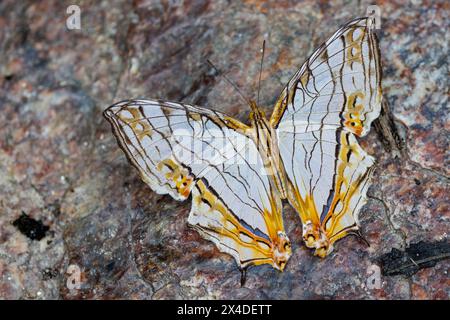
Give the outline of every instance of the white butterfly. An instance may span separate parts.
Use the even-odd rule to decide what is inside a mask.
[[[214,242],[220,250],[233,256],[241,268],[267,263],[282,271],[291,254],[291,245],[283,226],[281,201],[286,198],[299,214],[303,225],[303,237],[307,246],[315,249],[315,254],[323,258],[332,251],[334,242],[348,234],[358,230],[358,211],[364,203],[374,161],[358,144],[355,136],[363,136],[369,131],[371,123],[379,114],[381,106],[381,73],[378,45],[373,29],[374,21],[370,18],[358,18],[346,24],[312,54],[287,84],[277,101],[272,115],[269,121],[255,103],[251,101],[250,125],[244,124],[224,114],[204,108],[177,103],[154,100],[131,100],[120,102],[108,108],[104,114],[111,124],[119,144],[144,181],[158,194],[170,194],[174,199],[184,200],[192,196],[192,208],[187,221],[204,237]]]

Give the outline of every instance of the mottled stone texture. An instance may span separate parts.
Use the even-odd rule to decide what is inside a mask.
[[[101,116],[102,110],[117,100],[135,97],[159,98],[198,104],[217,109],[245,121],[249,108],[241,103],[235,91],[204,62],[209,58],[250,97],[256,96],[260,51],[263,38],[267,41],[260,100],[268,113],[283,85],[312,51],[342,24],[355,17],[364,15],[369,1],[205,1],[13,1],[0,2],[0,297],[33,299],[116,298],[148,299],[191,298],[363,299],[449,299],[449,261],[443,261],[410,277],[402,276],[382,277],[380,290],[367,285],[368,269],[381,254],[421,241],[433,242],[447,239],[449,230],[449,197],[448,38],[450,5],[448,1],[378,1],[383,18],[379,34],[384,74],[384,94],[394,118],[394,132],[399,138],[395,144],[383,144],[382,134],[373,130],[360,144],[378,160],[369,201],[360,214],[362,232],[371,244],[369,248],[352,236],[337,243],[335,251],[324,260],[314,257],[301,243],[301,226],[296,213],[286,204],[284,208],[285,226],[295,249],[284,274],[266,266],[249,269],[246,286],[240,288],[240,273],[231,257],[221,253],[186,225],[190,204],[176,202],[169,197],[155,194],[141,181],[118,147],[107,123]],[[23,214],[50,228],[41,240],[29,238],[12,223]],[[81,7],[81,30],[68,31],[65,24],[67,6],[75,2]],[[81,288],[69,290],[67,268],[72,264],[80,268]]]

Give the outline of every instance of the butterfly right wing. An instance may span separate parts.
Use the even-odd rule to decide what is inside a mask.
[[[111,124],[119,144],[132,164],[137,168],[143,180],[157,193],[170,195],[177,200],[185,200],[192,194],[192,206],[188,221],[203,237],[215,243],[219,250],[233,256],[241,268],[249,266],[267,263],[278,269],[283,269],[291,253],[290,244],[284,230],[281,214],[281,201],[264,173],[262,160],[254,143],[244,134],[248,127],[238,121],[217,112],[184,104],[149,100],[131,100],[118,103],[107,109],[104,114]]]

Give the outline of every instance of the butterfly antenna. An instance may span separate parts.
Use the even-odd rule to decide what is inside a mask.
[[[265,49],[265,40],[263,41],[262,50],[262,54],[260,64],[259,80],[258,83],[257,101],[257,105],[259,105],[260,90],[261,84],[261,79],[263,63],[264,59]]]
[[[237,85],[232,82],[224,73],[220,70],[208,59],[207,58],[207,63],[221,76],[237,91],[240,96],[247,104],[251,105],[251,103],[249,99],[245,97],[245,96],[240,90],[237,86]]]

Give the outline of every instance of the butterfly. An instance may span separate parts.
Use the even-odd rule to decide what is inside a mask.
[[[315,256],[324,257],[331,252],[336,241],[351,233],[358,234],[358,212],[366,201],[366,192],[370,182],[374,161],[359,145],[356,138],[367,135],[372,121],[380,114],[382,96],[380,57],[373,19],[365,17],[352,20],[338,30],[307,59],[286,85],[277,100],[272,114],[269,120],[255,102],[250,102],[251,111],[248,125],[217,111],[187,104],[157,100],[129,100],[116,103],[103,112],[110,124],[120,146],[145,183],[158,194],[168,194],[177,200],[193,199],[187,222],[204,238],[213,242],[219,250],[232,256],[241,269],[256,265],[269,264],[282,272],[292,253],[291,243],[285,231],[282,216],[282,200],[287,200],[300,216],[303,239],[307,247],[313,248]]]

